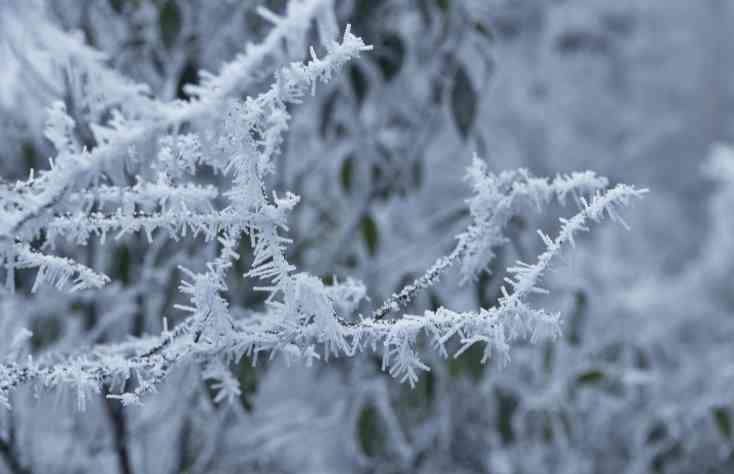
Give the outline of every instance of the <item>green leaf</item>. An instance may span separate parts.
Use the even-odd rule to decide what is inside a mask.
[[[487,25],[480,21],[474,22],[474,30],[479,34],[485,37],[488,41],[493,42],[494,40],[494,35],[491,29]]]
[[[458,65],[453,78],[451,94],[451,109],[456,126],[463,139],[467,139],[476,119],[477,96],[471,80],[466,70],[462,65]]]
[[[728,440],[732,440],[732,427],[731,418],[727,409],[723,407],[716,407],[712,409],[712,415],[717,427],[722,435]]]
[[[450,0],[436,0],[436,3],[441,10],[445,12],[449,10],[450,6]]]
[[[543,357],[543,364],[544,370],[546,374],[550,374],[553,370],[555,358],[555,344],[549,341],[544,348]]]
[[[386,0],[356,0],[354,3],[354,7],[349,21],[354,27],[353,31],[360,36],[364,36],[362,31],[359,31],[359,27],[363,28],[368,25],[379,16],[380,8],[385,1]]]
[[[493,279],[494,271],[482,271],[479,275],[476,287],[477,295],[477,300],[480,307],[485,308],[491,307],[496,303],[496,299],[495,295],[490,294],[491,287],[491,283]],[[494,258],[492,264],[498,260]]]
[[[568,329],[565,332],[567,342],[571,345],[578,345],[581,341],[583,323],[586,316],[588,305],[588,300],[585,292],[581,290],[576,292],[575,297],[573,313],[569,316],[567,326]]]
[[[21,154],[23,162],[25,169],[35,169],[40,161],[40,156],[35,148],[32,143],[23,143],[21,146]]]
[[[591,370],[580,374],[576,377],[576,381],[578,385],[593,385],[599,383],[605,379],[605,374],[598,370]]]
[[[412,165],[411,170],[412,175],[413,183],[416,189],[420,189],[423,183],[424,179],[424,171],[423,162],[420,160],[415,160]]]
[[[115,12],[119,14],[123,12],[125,1],[123,0],[109,0],[109,3],[111,7]]]
[[[168,0],[163,5],[159,13],[159,26],[161,39],[166,48],[170,49],[174,45],[182,27],[182,23],[181,12],[175,0]]]
[[[355,165],[355,161],[354,157],[350,156],[343,160],[341,167],[340,174],[340,179],[343,190],[347,193],[350,193],[352,187],[354,172]]]
[[[429,308],[431,311],[435,311],[444,306],[439,296],[436,292],[435,290],[430,290],[428,296],[429,294]]]
[[[375,57],[382,74],[386,81],[389,81],[395,77],[400,70],[404,61],[405,55],[405,48],[402,38],[396,33],[386,33],[383,37],[380,43],[376,48],[376,54],[370,57]]]
[[[123,283],[124,286],[129,286],[131,279],[132,261],[129,247],[125,244],[122,244],[114,251],[112,259],[110,273],[113,278]]]
[[[553,419],[549,413],[545,412],[543,415],[542,427],[543,433],[543,437],[544,441],[548,444],[552,443],[555,437],[555,434],[553,426]]]
[[[635,364],[638,369],[643,370],[650,370],[650,361],[648,356],[644,350],[640,348],[638,348],[635,353]]]
[[[249,358],[242,358],[237,367],[237,377],[240,387],[240,401],[246,412],[251,412],[253,408],[253,401],[258,385],[258,376],[257,367],[253,366]]]
[[[375,457],[386,451],[386,439],[378,411],[374,405],[368,403],[361,411],[359,415],[357,424],[359,444],[365,455],[369,457]]]
[[[512,422],[512,418],[518,406],[518,401],[512,392],[497,389],[495,393],[496,398],[498,419],[497,418],[498,430],[504,443],[509,444],[513,442],[515,438]]]
[[[176,89],[177,98],[182,99],[186,99],[189,97],[185,90],[187,86],[198,84],[199,80],[199,68],[194,61],[188,61],[181,72],[178,81]]]
[[[374,256],[378,250],[379,238],[378,228],[374,218],[368,214],[363,217],[361,224],[361,228],[362,236],[365,242],[369,255]]]
[[[651,428],[647,434],[646,441],[647,444],[653,444],[658,443],[665,439],[668,435],[668,429],[666,425],[660,421],[656,421],[651,427]]]
[[[367,94],[368,86],[368,81],[360,67],[355,64],[351,64],[348,71],[351,85],[358,105],[361,106]]]

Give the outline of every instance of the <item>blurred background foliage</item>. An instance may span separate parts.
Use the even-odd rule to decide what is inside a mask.
[[[212,416],[226,434],[268,425],[272,409],[302,416],[318,428],[298,426],[294,438],[253,441],[248,447],[262,452],[236,465],[248,472],[290,472],[302,462],[306,472],[409,472],[725,472],[733,468],[731,402],[720,364],[731,352],[710,333],[729,334],[731,301],[699,306],[704,290],[685,300],[670,290],[700,257],[700,231],[710,227],[707,203],[715,188],[700,176],[700,167],[711,143],[732,140],[734,61],[729,44],[734,15],[727,1],[639,0],[348,0],[335,2],[337,19],[376,48],[297,110],[273,187],[303,196],[292,219],[290,261],[332,283],[352,276],[366,282],[374,305],[418,276],[434,258],[446,252],[468,220],[462,176],[473,152],[484,158],[493,171],[523,167],[540,176],[589,168],[618,181],[652,187],[654,194],[632,218],[633,236],[611,230],[581,243],[578,254],[550,280],[558,296],[548,304],[565,312],[563,339],[518,349],[509,368],[482,364],[478,347],[448,361],[425,352],[432,371],[422,376],[415,390],[394,382],[381,372],[379,357],[335,361],[309,370],[243,360],[230,368],[241,385],[240,408],[215,403],[210,385],[186,391],[194,409],[182,412],[173,472],[206,472],[217,463],[204,461]],[[279,14],[286,1],[135,0],[47,1],[48,16],[64,28],[80,30],[89,44],[107,53],[111,64],[164,99],[187,99],[187,85],[197,84],[200,69],[214,71],[241,51],[245,42],[263,38],[270,26],[255,10],[262,5]],[[476,282],[460,287],[452,276],[413,302],[408,313],[441,307],[489,307],[496,303],[506,264],[537,254],[536,229],[551,230],[558,216],[529,213],[513,217],[508,244]],[[179,258],[194,258],[204,242],[196,240],[186,243],[162,243],[157,263],[171,268],[158,301],[137,301],[129,316],[95,331],[90,343],[160,331],[164,315],[175,325]],[[44,168],[52,150],[40,133],[43,113],[6,114],[11,100],[0,101],[5,143],[0,149],[0,173],[10,180],[26,175],[30,168]],[[57,300],[31,321],[33,351],[43,352],[98,326],[100,309],[82,295]],[[105,253],[90,244],[88,264],[103,268],[123,290],[141,277],[147,242],[134,238],[106,243]],[[85,123],[85,80],[69,64],[65,82],[48,86],[18,74],[36,98],[28,104],[39,110],[59,93],[78,123]],[[236,311],[258,308],[264,300],[242,276],[251,258],[250,242],[243,240],[228,296]],[[247,95],[255,95],[273,76],[270,64]],[[317,448],[293,448],[296,443],[311,442],[314,430],[323,436]],[[29,292],[33,275],[18,274],[17,289]],[[329,419],[327,405],[341,403],[340,420]],[[353,440],[354,452],[337,448],[340,435]],[[674,307],[689,314],[666,322]],[[236,445],[224,440],[216,448],[226,453]],[[291,453],[281,458],[272,454],[281,448]],[[331,390],[319,401],[321,387]],[[295,60],[306,53],[288,52]]]

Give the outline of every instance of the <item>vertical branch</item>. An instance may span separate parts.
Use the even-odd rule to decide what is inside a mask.
[[[14,440],[14,427],[11,425],[9,429],[10,436],[8,440],[0,438],[0,456],[12,474],[31,474],[31,469],[22,463],[19,457]]]
[[[132,467],[129,454],[127,421],[122,404],[117,400],[104,397],[104,403],[112,428],[113,442],[119,468],[120,474],[133,474],[134,471]]]

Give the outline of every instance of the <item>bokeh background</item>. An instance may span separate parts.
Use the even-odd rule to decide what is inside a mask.
[[[9,472],[104,472],[513,473],[722,473],[734,471],[734,293],[734,221],[734,153],[726,145],[734,142],[734,2],[722,0],[336,0],[337,20],[375,47],[293,111],[294,118],[272,186],[303,197],[291,220],[289,260],[329,282],[350,277],[362,280],[376,304],[422,273],[438,256],[448,253],[469,219],[465,170],[476,152],[493,172],[523,167],[538,177],[589,169],[616,181],[651,189],[649,195],[624,215],[632,230],[604,224],[583,237],[547,278],[551,294],[538,301],[564,315],[564,335],[557,341],[515,346],[510,366],[480,365],[481,351],[446,360],[425,351],[431,369],[413,390],[382,373],[378,356],[339,359],[310,368],[286,365],[278,359],[252,366],[247,359],[232,367],[243,389],[238,404],[214,403],[211,387],[194,374],[199,367],[182,367],[144,407],[123,409],[101,396],[79,413],[69,393],[36,399],[31,391],[18,393],[13,411],[1,413],[3,469]],[[282,13],[286,1],[226,0],[5,0],[0,9],[0,175],[7,183],[26,176],[31,168],[46,169],[55,151],[43,134],[49,104],[61,99],[79,125],[107,119],[91,104],[94,80],[69,58],[55,55],[49,28],[72,33],[106,55],[108,66],[143,84],[162,100],[187,99],[186,84],[197,84],[199,70],[216,71],[272,26],[255,11],[261,5]],[[41,354],[161,331],[163,315],[176,324],[177,259],[170,257],[168,279],[150,283],[159,296],[150,301],[132,297],[107,308],[95,308],[84,295],[29,294],[26,314],[0,314],[4,334],[22,325],[33,331],[31,352]],[[494,305],[508,263],[532,260],[542,246],[535,229],[552,232],[559,216],[572,214],[572,207],[520,212],[511,222],[508,245],[498,249],[490,272],[463,286],[452,272],[414,302],[408,313],[444,306],[459,310]],[[120,294],[140,280],[148,245],[143,237],[129,237],[67,252],[89,253],[89,263],[111,275]],[[229,283],[232,309],[243,313],[264,303],[241,276],[248,263],[245,257]],[[172,246],[170,256],[184,250],[192,266],[212,255],[199,241]],[[265,66],[245,95],[254,95],[271,81],[275,64]],[[93,133],[81,126],[80,141],[94,148]],[[32,275],[20,276],[19,289],[32,284]],[[120,445],[131,461],[119,463]]]

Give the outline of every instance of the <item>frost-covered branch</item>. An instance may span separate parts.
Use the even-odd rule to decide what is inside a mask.
[[[567,195],[572,194],[577,198],[581,195],[595,192],[607,186],[606,178],[598,177],[592,172],[576,173],[566,176],[559,176],[552,180],[531,177],[525,169],[503,173],[498,176],[487,174],[484,162],[475,156],[466,178],[471,181],[475,194],[468,202],[473,221],[468,230],[457,237],[459,241],[450,255],[441,257],[420,277],[384,302],[373,314],[373,318],[380,319],[390,312],[408,304],[420,290],[430,287],[439,279],[442,273],[458,261],[461,262],[461,273],[463,282],[476,277],[478,273],[487,268],[494,257],[493,250],[508,241],[502,232],[516,211],[521,198],[534,203],[539,209],[553,197],[564,203]]]
[[[213,252],[207,257],[179,267],[184,277],[177,290],[189,301],[172,305],[183,317],[173,329],[166,327],[160,335],[132,338],[124,342],[103,344],[65,354],[47,353],[23,361],[9,355],[0,366],[0,402],[9,405],[11,392],[23,386],[69,388],[77,394],[78,408],[84,408],[90,394],[101,393],[107,387],[125,387],[122,393],[107,395],[127,405],[141,403],[144,397],[157,391],[175,367],[194,362],[204,368],[203,376],[219,390],[216,400],[233,399],[241,394],[226,366],[245,357],[255,364],[260,356],[312,362],[369,351],[381,353],[384,371],[414,386],[420,371],[430,370],[417,351],[421,337],[442,357],[459,356],[475,344],[484,344],[483,363],[493,356],[505,364],[513,340],[558,336],[561,316],[530,307],[530,294],[546,292],[539,285],[551,262],[587,223],[608,216],[623,223],[616,210],[645,192],[623,184],[607,190],[608,181],[588,171],[548,179],[532,177],[526,169],[492,175],[476,156],[467,176],[474,194],[467,202],[472,221],[450,254],[437,260],[424,275],[388,299],[368,317],[356,312],[368,293],[364,285],[351,279],[329,285],[288,261],[289,217],[301,199],[289,191],[277,193],[269,188],[291,121],[290,108],[316,93],[317,85],[330,81],[349,61],[372,49],[346,27],[340,41],[334,37],[334,18],[329,1],[306,0],[290,2],[283,17],[261,9],[261,15],[275,25],[261,45],[250,47],[216,76],[206,75],[201,85],[189,88],[192,100],[167,104],[146,99],[150,109],[138,116],[114,109],[107,124],[90,124],[98,143],[94,149],[84,150],[74,136],[75,121],[61,103],[50,108],[46,134],[58,151],[48,171],[0,189],[0,250],[6,271],[6,288],[14,290],[15,269],[38,268],[34,291],[44,281],[64,289],[70,281],[72,290],[98,290],[110,280],[95,271],[91,252],[84,265],[71,259],[42,254],[32,246],[54,249],[56,245],[88,245],[96,238],[103,246],[107,240],[144,233],[150,243],[167,238],[175,240],[203,236]],[[535,264],[516,263],[497,306],[459,313],[443,307],[419,316],[405,314],[391,320],[385,317],[411,301],[418,292],[434,285],[447,268],[459,262],[462,281],[471,280],[488,267],[496,248],[507,242],[504,229],[523,203],[541,208],[553,199],[562,203],[572,194],[581,210],[569,220],[563,220],[556,239],[540,234],[546,247]],[[299,45],[314,16],[318,23],[322,51],[310,48],[307,62],[292,62],[276,70],[271,84],[258,94],[239,100],[241,87],[268,55],[280,55],[282,40]],[[258,311],[237,312],[232,309],[227,280],[240,257],[240,240],[246,236],[251,244],[251,262],[242,276],[253,281],[253,289],[267,294]],[[128,161],[147,162],[133,180],[115,178]],[[212,185],[197,179],[203,168],[215,178]],[[186,133],[178,133],[185,122]]]
[[[6,403],[9,391],[22,384],[33,383],[44,385],[69,384],[77,387],[82,407],[87,391],[99,391],[102,384],[125,380],[135,373],[140,385],[132,392],[119,396],[125,404],[138,403],[141,396],[154,390],[165,378],[172,367],[187,360],[203,361],[222,356],[227,360],[236,360],[247,355],[255,363],[260,353],[280,354],[289,359],[304,359],[308,361],[342,355],[350,356],[365,350],[382,351],[383,367],[400,380],[416,383],[419,370],[430,370],[415,351],[419,334],[425,334],[434,349],[444,356],[449,355],[446,345],[455,335],[462,344],[453,356],[459,356],[474,344],[484,343],[484,362],[493,355],[505,364],[509,359],[509,344],[519,338],[528,338],[534,341],[544,337],[556,337],[560,331],[560,316],[530,307],[525,300],[530,294],[546,292],[539,285],[543,274],[565,244],[573,245],[575,233],[588,231],[588,221],[600,221],[605,215],[620,222],[617,210],[647,191],[619,185],[605,192],[597,192],[589,202],[579,197],[583,209],[569,220],[562,219],[559,235],[554,240],[541,233],[546,249],[533,265],[521,263],[509,270],[513,277],[508,282],[511,293],[503,287],[498,306],[477,312],[459,313],[443,308],[416,316],[407,315],[398,320],[360,319],[348,323],[336,313],[333,302],[334,292],[328,292],[319,280],[304,274],[288,276],[289,285],[282,288],[286,295],[283,302],[272,302],[268,313],[241,320],[232,320],[226,303],[218,294],[225,289],[222,277],[233,257],[232,242],[223,241],[222,256],[210,265],[209,273],[199,275],[190,273],[191,283],[183,284],[183,291],[191,297],[192,307],[181,307],[193,315],[170,333],[118,347],[101,346],[90,353],[71,358],[68,362],[49,366],[42,362],[24,365],[10,364],[3,365],[0,389]],[[206,326],[214,316],[218,324]]]
[[[316,15],[322,25],[321,30],[328,30],[327,24],[333,20],[330,11],[331,0],[298,0],[290,2],[285,16],[278,19],[277,23],[260,45],[249,45],[245,52],[232,63],[224,66],[218,76],[206,74],[201,85],[191,90],[193,98],[186,102],[160,103],[143,96],[144,107],[137,111],[142,117],[125,117],[118,111],[109,126],[91,125],[100,144],[92,150],[73,151],[65,146],[57,148],[59,155],[52,163],[51,169],[14,186],[15,190],[23,194],[16,199],[17,208],[3,217],[0,223],[0,238],[18,235],[26,223],[56,206],[71,189],[83,187],[97,179],[101,172],[119,174],[113,170],[123,169],[135,147],[182,123],[194,121],[203,116],[216,112],[228,98],[235,97],[247,83],[253,73],[266,57],[278,54],[283,40],[303,37],[312,20]],[[61,143],[66,144],[69,131],[74,123],[62,106],[55,106],[53,118],[46,132],[57,146]],[[101,61],[99,55],[90,54],[86,63]],[[91,48],[70,47],[64,51],[87,51]],[[137,93],[145,94],[148,90],[141,88]],[[69,41],[67,36],[59,33],[60,38]]]

